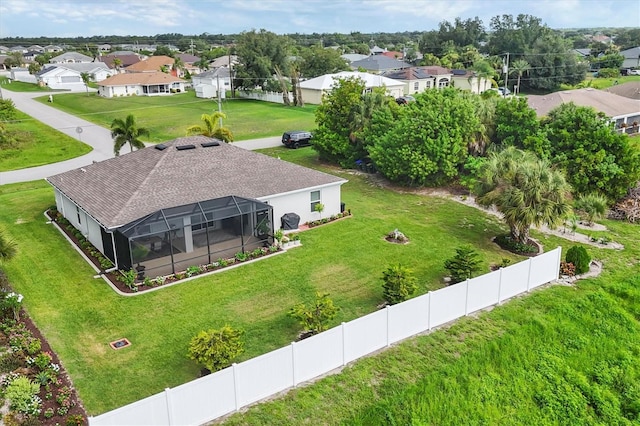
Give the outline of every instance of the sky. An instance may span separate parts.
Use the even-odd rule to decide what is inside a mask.
[[[146,36],[169,33],[179,33],[184,35],[217,34],[235,34],[245,31],[264,29],[279,34],[300,33],[304,34],[323,33],[428,31],[437,28],[439,22],[445,20],[452,21],[457,17],[464,19],[479,17],[488,29],[491,17],[504,14],[516,15],[522,13],[536,16],[551,28],[615,27],[640,27],[640,0],[364,0],[0,0],[0,37],[69,37],[103,35],[135,35]]]

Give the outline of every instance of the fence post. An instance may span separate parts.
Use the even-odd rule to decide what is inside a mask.
[[[560,270],[562,251],[562,247],[560,246],[559,245],[556,249],[558,254],[557,257],[557,271],[556,278],[557,280],[560,276]]]
[[[171,405],[170,390],[172,389],[168,388],[164,388],[166,389],[164,390],[167,409],[168,423],[170,425],[171,425],[175,424],[173,418],[173,411]]]
[[[292,370],[293,388],[297,387],[296,368],[295,346],[295,342],[291,342],[292,363]]]
[[[234,390],[234,394],[235,408],[236,412],[239,411],[240,405],[239,407],[238,389],[238,385],[236,367],[237,363],[233,363],[232,366],[233,376]]]
[[[427,330],[430,331],[431,329],[431,292],[428,292],[428,307],[427,326]]]
[[[345,328],[345,322],[341,322],[342,340],[342,366],[346,366],[346,346],[345,341],[346,343]]]
[[[390,331],[389,327],[390,317],[390,307],[388,304],[385,309],[386,313],[386,346],[389,347],[390,345]]]
[[[502,283],[503,269],[502,266],[499,270],[499,279],[498,296],[498,300],[497,305],[500,305],[501,303],[501,289]]]
[[[471,279],[467,278],[466,282],[466,286],[465,305],[465,316],[469,315],[468,314],[468,304],[469,290],[469,286],[470,280]]]
[[[531,277],[532,263],[532,258],[529,258],[528,261],[528,269],[527,286],[527,290],[526,288],[527,293],[530,292]]]

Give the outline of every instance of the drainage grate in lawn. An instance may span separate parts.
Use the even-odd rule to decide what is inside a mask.
[[[125,338],[123,338],[112,342],[111,341],[109,345],[115,350],[123,348],[128,346],[132,344]]]

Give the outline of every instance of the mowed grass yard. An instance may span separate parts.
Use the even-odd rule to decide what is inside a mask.
[[[381,272],[392,264],[399,262],[413,269],[420,282],[420,293],[441,287],[444,274],[443,259],[453,256],[455,247],[465,243],[472,244],[482,251],[487,271],[489,262],[498,262],[504,257],[519,259],[501,252],[490,239],[504,228],[496,219],[454,202],[439,198],[397,193],[370,184],[365,177],[337,171],[351,181],[343,186],[343,199],[353,213],[352,217],[304,232],[301,247],[251,264],[154,292],[130,297],[117,296],[101,279],[93,279],[94,272],[51,225],[47,225],[42,212],[54,203],[53,192],[44,182],[0,186],[0,225],[18,245],[18,254],[3,267],[16,290],[25,296],[25,307],[59,355],[70,374],[89,413],[95,415],[199,377],[200,366],[186,357],[188,342],[199,331],[228,324],[246,330],[246,352],[241,359],[247,359],[288,344],[296,338],[300,328],[287,314],[288,309],[299,302],[311,300],[316,291],[328,292],[341,310],[333,325],[370,313],[382,302]],[[281,158],[319,167],[310,148],[296,150],[276,150]],[[397,227],[412,240],[409,245],[394,245],[383,240],[383,236]],[[119,338],[128,338],[133,346],[117,352],[109,348],[108,343]]]
[[[63,133],[53,129],[39,121],[17,110],[15,121],[5,123],[7,131],[15,138],[15,143],[8,147],[0,148],[0,171],[7,171],[43,165],[66,160],[83,155],[91,151],[91,147]]]
[[[102,98],[95,93],[72,93],[55,95],[53,106],[104,127],[109,128],[114,118],[124,119],[128,114],[133,114],[139,126],[148,128],[150,132],[149,142],[160,142],[180,137],[184,137],[189,126],[202,124],[201,118],[202,114],[210,114],[218,110],[217,100],[196,98],[194,91],[168,96],[136,96],[112,98]],[[228,118],[222,123],[233,132],[236,141],[280,135],[287,130],[310,130],[315,127],[314,114],[316,106],[310,105],[300,108],[288,107],[278,104],[242,99],[232,99],[228,98],[222,101],[222,109]],[[46,103],[48,97],[41,97],[39,101]]]

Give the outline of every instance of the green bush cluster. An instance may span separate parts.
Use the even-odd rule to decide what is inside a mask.
[[[589,271],[589,267],[591,259],[588,253],[584,247],[580,246],[572,246],[567,252],[565,258],[566,262],[571,263],[575,266],[575,274],[582,274]]]

